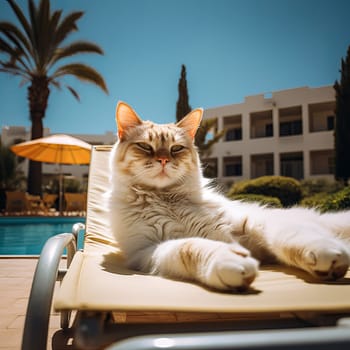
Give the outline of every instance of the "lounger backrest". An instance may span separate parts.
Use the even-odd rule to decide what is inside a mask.
[[[6,191],[6,211],[10,213],[13,212],[22,212],[30,209],[29,206],[28,200],[25,192],[17,191]]]
[[[110,231],[108,216],[109,215],[107,205],[106,193],[109,188],[109,156],[112,146],[107,146],[94,146],[92,149],[89,177],[87,205],[87,218],[86,225],[85,250],[89,251],[97,249],[112,250],[116,248],[116,243]]]
[[[68,211],[81,211],[86,210],[86,194],[84,193],[67,193],[67,191],[64,195],[66,206],[65,210]]]
[[[43,202],[46,208],[49,209],[54,206],[58,196],[59,195],[46,193],[43,196]]]

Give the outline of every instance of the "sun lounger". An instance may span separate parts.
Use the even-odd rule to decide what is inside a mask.
[[[40,196],[33,196],[21,191],[6,191],[6,213],[11,214],[36,214],[42,207],[42,202]]]
[[[47,213],[50,209],[55,207],[56,199],[57,201],[58,196],[57,194],[53,194],[45,193],[43,196],[43,203],[44,211]]]
[[[84,193],[64,193],[65,205],[65,211],[68,212],[85,212],[87,203],[86,202],[86,194]]]
[[[242,294],[216,292],[195,284],[152,276],[129,270],[123,266],[123,256],[109,230],[107,210],[102,198],[108,187],[108,158],[111,146],[94,146],[90,169],[84,251],[76,251],[76,234],[82,228],[78,225],[74,225],[74,234],[65,233],[50,239],[46,244],[41,255],[33,282],[25,323],[22,349],[46,349],[48,325],[51,305],[61,314],[62,337],[73,338],[73,348],[84,349],[102,349],[108,346],[113,350],[138,349],[254,349],[283,348],[290,349],[319,348],[350,349],[350,309],[350,272],[341,280],[331,283],[318,283],[302,272],[275,266],[264,267],[250,290]],[[67,270],[59,268],[62,252],[68,247]],[[54,287],[57,280],[62,281],[53,298]],[[68,319],[72,311],[75,315],[74,320]]]

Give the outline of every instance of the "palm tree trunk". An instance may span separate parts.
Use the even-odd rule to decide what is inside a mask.
[[[32,123],[31,130],[31,140],[43,137],[43,120],[47,106],[48,99],[50,91],[49,90],[47,77],[43,76],[44,77],[34,77],[31,84],[28,89],[28,97],[30,108],[30,118]],[[30,194],[41,195],[42,191],[42,163],[34,161],[29,161],[29,168],[27,182],[27,189]]]

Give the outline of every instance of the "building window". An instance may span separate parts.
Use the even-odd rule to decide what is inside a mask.
[[[298,179],[303,179],[304,177],[303,154],[302,152],[294,152],[290,153],[284,153],[280,154],[280,171],[282,176],[286,176],[291,177]]]
[[[298,135],[302,134],[302,124],[301,120],[295,120],[297,121],[284,122],[280,123],[280,136],[287,136]]]
[[[273,135],[273,123],[272,110],[267,110],[269,111],[264,111],[252,113],[250,115],[250,136],[253,140],[255,138],[272,137]]]
[[[224,167],[224,176],[242,176],[242,157],[240,156],[236,156],[238,157],[226,157],[223,159],[224,163],[223,165]]]
[[[303,132],[302,127],[302,110],[301,106],[295,106],[297,107],[292,107],[279,109],[279,134],[281,137],[286,136],[300,135]]]
[[[226,131],[225,137],[224,140],[227,141],[233,141],[242,140],[242,115],[234,115],[232,116],[227,116],[223,118],[223,126]]]
[[[234,164],[225,164],[225,176],[241,176],[242,174],[242,165],[238,163]]]
[[[265,127],[265,135],[268,137],[272,137],[273,135],[273,125],[272,123],[270,124],[266,124]]]
[[[335,160],[334,155],[334,151],[332,150],[320,150],[316,151],[311,151],[310,154],[310,174],[313,175],[329,175],[334,174],[334,162]]]
[[[328,116],[327,119],[327,130],[334,130],[335,124],[334,126],[335,122],[335,118],[332,114],[331,116]]]
[[[273,153],[269,153],[271,154],[260,154],[252,155],[251,158],[251,178],[255,178],[257,177],[269,175],[273,175],[274,173],[274,157]]]
[[[334,130],[334,124],[335,118],[334,114],[335,108],[335,101],[330,101],[332,102],[327,102],[312,104],[309,105],[309,128],[310,132],[318,132],[325,131]]]
[[[234,141],[241,140],[242,138],[242,129],[240,128],[234,128],[226,131],[225,140],[226,141]]]

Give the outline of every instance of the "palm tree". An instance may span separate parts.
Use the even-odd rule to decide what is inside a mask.
[[[28,0],[28,19],[14,0],[7,0],[19,22],[19,26],[7,21],[0,22],[0,54],[6,55],[6,60],[0,60],[0,72],[5,72],[22,78],[22,84],[29,84],[27,94],[29,105],[31,124],[31,139],[43,137],[43,120],[47,106],[51,86],[58,88],[65,87],[79,100],[78,92],[70,86],[63,83],[62,78],[68,75],[73,76],[81,81],[94,84],[107,93],[107,86],[102,76],[93,68],[80,62],[66,63],[66,59],[77,54],[92,53],[103,54],[102,49],[97,45],[88,41],[77,41],[66,43],[67,36],[78,30],[77,21],[84,15],[82,11],[72,12],[63,18],[61,9],[51,12],[49,0],[40,0],[39,5],[35,5],[34,0]],[[41,194],[41,163],[29,161],[28,191],[33,194]]]

